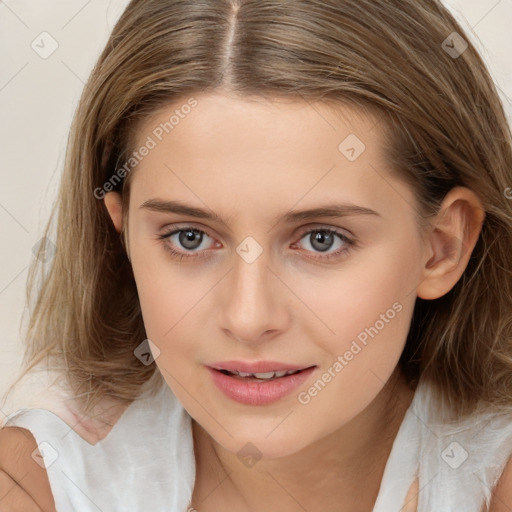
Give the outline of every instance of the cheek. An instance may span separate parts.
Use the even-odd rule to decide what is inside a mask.
[[[173,334],[174,327],[192,306],[193,299],[197,294],[195,281],[187,278],[187,266],[180,267],[165,251],[163,243],[155,237],[151,237],[147,234],[148,229],[135,223],[130,226],[130,247],[131,261],[143,318],[147,335],[150,339],[154,338],[155,342],[166,339]]]
[[[168,372],[174,373],[182,366],[182,362],[192,363],[198,359],[198,349],[199,340],[204,339],[204,334],[201,330],[202,322],[198,321],[199,316],[205,315],[205,305],[209,300],[209,296],[218,278],[210,272],[199,272],[191,265],[179,266],[175,263],[168,261],[166,255],[153,256],[150,260],[142,255],[151,253],[134,250],[132,256],[132,264],[145,328],[147,336],[158,348],[160,353],[155,362],[161,370],[165,367]],[[153,247],[153,255],[158,251]]]
[[[294,290],[321,322],[304,322],[304,330],[310,328],[315,330],[308,333],[311,339],[319,339],[320,330],[323,347],[330,353],[348,350],[352,340],[359,340],[363,343],[373,336],[398,345],[405,341],[416,298],[415,290],[420,276],[421,247],[409,238],[403,242],[382,244],[366,252],[355,253],[345,266],[340,266],[338,270],[317,275],[312,279],[305,280],[295,279]]]
[[[309,296],[312,300],[309,306],[317,312],[329,330],[317,322],[315,328],[312,321],[303,325],[305,329],[311,328],[306,337],[314,341],[324,354],[322,369],[318,379],[300,391],[299,399],[304,417],[324,417],[326,409],[330,411],[329,418],[319,428],[319,435],[326,435],[338,426],[345,423],[358,414],[376,397],[395,370],[404,348],[416,299],[414,282],[419,277],[417,253],[412,249],[407,258],[396,258],[402,248],[397,247],[388,251],[380,251],[380,258],[358,263],[329,282],[329,286],[320,282],[316,290],[309,289]]]

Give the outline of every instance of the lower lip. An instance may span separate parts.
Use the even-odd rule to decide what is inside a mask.
[[[267,382],[246,381],[233,377],[227,375],[218,370],[208,367],[214,383],[227,397],[237,402],[249,405],[267,405],[275,402],[287,395],[304,383],[316,367],[312,367],[295,374],[273,379]]]

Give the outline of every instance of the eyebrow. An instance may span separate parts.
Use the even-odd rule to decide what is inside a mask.
[[[379,213],[369,208],[350,204],[341,204],[331,203],[324,206],[297,211],[291,211],[281,216],[278,222],[293,223],[298,221],[309,220],[320,217],[339,218],[354,215],[371,215],[380,217]],[[197,218],[210,220],[216,222],[226,225],[225,221],[215,213],[204,209],[191,206],[181,202],[172,200],[166,201],[158,199],[150,199],[141,204],[140,209],[165,213],[173,213],[186,215]]]

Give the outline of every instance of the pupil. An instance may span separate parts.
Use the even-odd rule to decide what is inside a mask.
[[[201,241],[202,235],[191,230],[186,231],[182,231],[179,236],[180,242],[185,248],[190,249],[195,249],[200,245]],[[196,238],[199,240],[199,244],[195,243],[197,242]]]
[[[328,232],[323,232],[321,231],[316,233],[316,235],[311,235],[313,236],[312,245],[316,249],[322,252],[324,252],[328,250],[332,245],[333,240],[331,239],[333,238],[332,234]],[[318,241],[321,245],[323,243],[327,243],[328,247],[320,246],[321,247],[316,246]]]

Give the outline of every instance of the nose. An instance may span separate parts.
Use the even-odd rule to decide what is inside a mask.
[[[224,283],[223,296],[224,301],[220,308],[220,317],[221,327],[225,334],[238,342],[252,345],[261,343],[277,336],[285,330],[290,320],[289,310],[290,302],[290,292],[280,279],[276,271],[269,266],[269,261],[264,251],[256,260],[250,263],[237,255],[235,256],[234,267]]]

